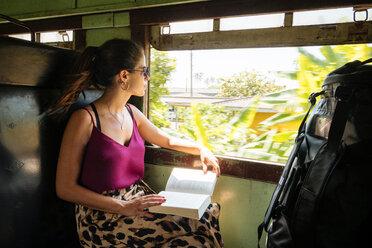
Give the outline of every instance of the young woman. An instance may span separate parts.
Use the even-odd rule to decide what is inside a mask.
[[[162,204],[166,199],[155,194],[149,194],[147,185],[141,180],[144,174],[144,140],[162,147],[193,154],[200,155],[205,173],[210,163],[219,177],[220,171],[216,157],[206,148],[200,145],[171,137],[157,128],[134,106],[126,103],[132,95],[143,96],[149,79],[149,68],[145,66],[143,49],[129,40],[113,39],[96,48],[88,47],[80,57],[77,67],[79,74],[67,87],[52,112],[63,107],[65,112],[76,100],[80,93],[92,85],[105,91],[103,95],[88,106],[73,112],[66,127],[61,145],[57,168],[56,189],[58,197],[76,204],[76,215],[77,229],[82,247],[222,247],[223,244],[219,230],[219,204],[212,203],[200,221],[170,215],[154,214],[147,211],[148,207]]]

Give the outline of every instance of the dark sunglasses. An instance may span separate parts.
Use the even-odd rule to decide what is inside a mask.
[[[146,78],[150,78],[150,68],[148,67],[142,67],[142,70],[134,69],[127,69],[127,71],[137,71],[142,72],[144,77]]]

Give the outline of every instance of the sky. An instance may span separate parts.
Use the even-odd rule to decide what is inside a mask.
[[[251,71],[262,72],[266,74],[269,72],[284,71],[296,71],[296,59],[298,55],[297,48],[256,48],[254,49],[229,49],[207,50],[202,50],[192,51],[192,62],[193,74],[200,73],[200,72],[204,74],[204,78],[209,77],[219,78],[222,77],[227,77],[243,71]],[[169,51],[168,55],[176,59],[176,69],[171,75],[168,87],[175,88],[185,88],[186,84],[190,85],[191,51]],[[289,81],[282,79],[282,83]],[[195,85],[197,83],[194,78]]]

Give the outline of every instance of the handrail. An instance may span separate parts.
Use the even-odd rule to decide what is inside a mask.
[[[0,14],[0,18],[2,18],[9,21],[10,22],[14,24],[25,28],[29,30],[31,37],[31,41],[34,42],[35,42],[35,33],[32,29],[32,28],[28,26],[23,22],[18,20],[2,14]]]

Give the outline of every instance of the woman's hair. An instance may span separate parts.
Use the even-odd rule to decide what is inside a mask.
[[[81,55],[77,59],[72,70],[72,74],[67,76],[62,94],[48,114],[56,113],[62,107],[61,114],[63,115],[67,113],[71,105],[76,102],[81,92],[85,96],[84,91],[93,86],[97,89],[104,89],[112,86],[113,82],[113,77],[119,73],[122,69],[134,69],[134,68],[143,54],[143,49],[136,43],[130,40],[117,39],[113,39],[106,42],[99,47],[87,47]]]

